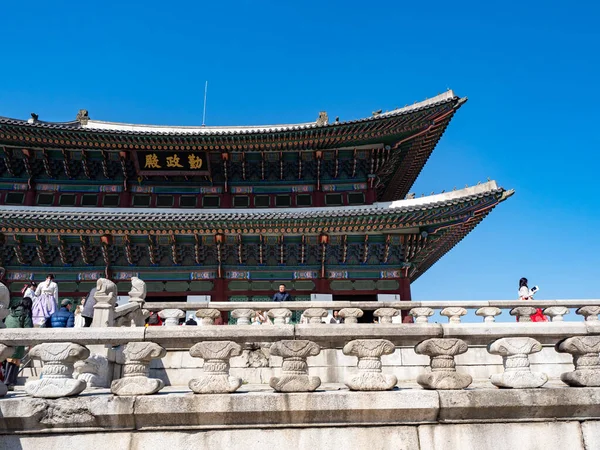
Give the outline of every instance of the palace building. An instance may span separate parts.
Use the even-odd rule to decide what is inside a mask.
[[[475,227],[498,204],[513,194],[491,181],[467,188],[415,199],[410,189],[457,110],[467,101],[450,91],[425,101],[358,120],[331,122],[325,112],[314,122],[285,125],[217,127],[154,126],[96,121],[83,109],[71,123],[42,122],[35,113],[28,121],[0,117],[0,264],[5,270],[4,280],[14,293],[20,290],[26,280],[42,281],[48,272],[55,274],[61,296],[84,296],[101,275],[114,280],[125,296],[134,275],[148,282],[148,300],[184,301],[191,296],[209,296],[214,301],[267,301],[282,281],[296,300],[308,300],[311,293],[330,294],[334,300],[376,300],[379,294],[396,294],[403,300],[411,299],[410,285]]]

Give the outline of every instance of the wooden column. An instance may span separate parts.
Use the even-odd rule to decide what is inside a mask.
[[[410,285],[410,279],[407,274],[408,270],[406,268],[403,272],[403,277],[399,279],[400,285],[400,301],[411,301],[412,299]],[[402,323],[413,323],[413,319],[412,316],[408,315],[408,311],[404,310],[402,312]]]

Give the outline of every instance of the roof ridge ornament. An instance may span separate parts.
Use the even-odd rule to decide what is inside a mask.
[[[84,126],[88,124],[89,118],[88,110],[84,109],[80,109],[78,113],[77,114],[76,119],[80,124]]]
[[[318,113],[320,114],[319,115],[315,125],[320,126],[328,125],[329,121],[327,112],[325,111],[322,111]]]

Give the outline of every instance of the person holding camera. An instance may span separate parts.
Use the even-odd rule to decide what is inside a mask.
[[[518,294],[519,296],[519,300],[533,300],[533,296],[539,289],[536,285],[531,289],[528,288],[528,282],[527,278],[521,278],[519,282],[519,289]],[[541,308],[537,308],[536,313],[530,316],[532,322],[548,322],[548,320],[544,314]],[[518,316],[517,319],[518,322]]]

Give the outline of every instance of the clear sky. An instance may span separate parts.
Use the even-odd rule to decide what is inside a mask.
[[[290,2],[104,1],[102,2],[29,1],[4,3],[0,9],[0,115],[26,119],[32,111],[46,121],[72,121],[80,108],[88,109],[92,119],[138,123],[201,125],[204,82],[209,80],[207,125],[267,124],[314,121],[321,110],[345,120],[367,117],[376,109],[391,109],[431,97],[449,88],[470,99],[457,113],[414,186],[417,195],[472,185],[490,178],[517,194],[495,209],[469,236],[412,285],[414,299],[516,299],[518,278],[524,276],[541,287],[537,299],[600,298],[599,114],[599,89],[600,7],[591,2],[400,2],[396,1]]]

